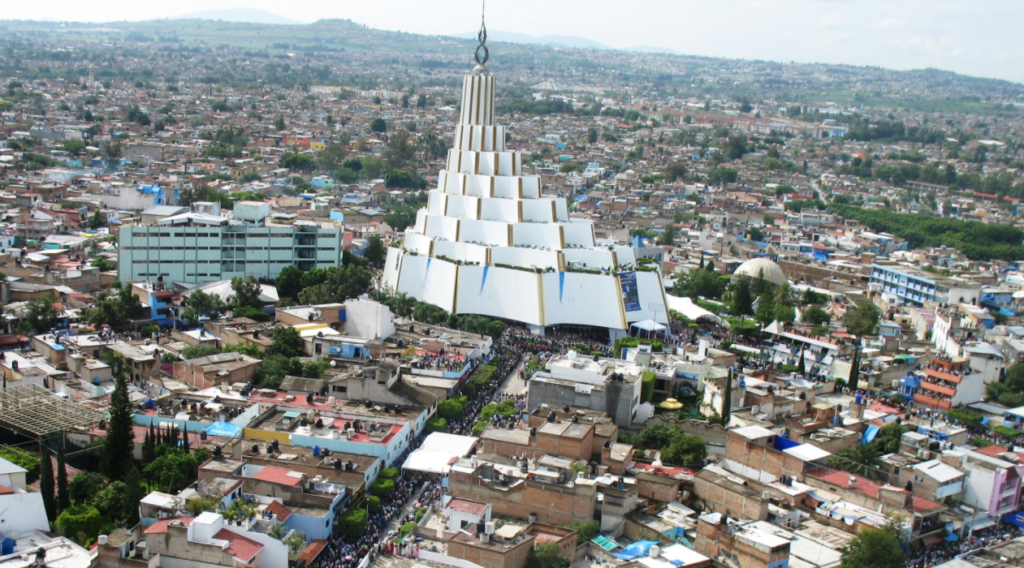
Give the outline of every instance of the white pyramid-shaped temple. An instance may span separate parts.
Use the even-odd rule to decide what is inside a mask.
[[[540,176],[523,174],[522,153],[505,149],[506,128],[495,124],[495,80],[481,64],[464,81],[460,116],[445,169],[439,173],[438,186],[430,191],[427,206],[419,211],[415,225],[406,230],[402,249],[390,247],[383,276],[384,286],[396,293],[403,293],[457,314],[476,314],[523,323],[538,334],[550,326],[590,326],[608,329],[613,337],[620,335],[634,322],[652,319],[667,324],[667,308],[661,277],[651,266],[637,269],[634,248],[620,245],[596,246],[593,222],[587,219],[570,219],[564,198],[542,197]]]

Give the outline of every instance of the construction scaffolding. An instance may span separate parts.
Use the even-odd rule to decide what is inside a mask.
[[[0,426],[36,439],[41,439],[71,430],[88,427],[106,419],[106,413],[70,401],[38,385],[31,384],[0,390]]]

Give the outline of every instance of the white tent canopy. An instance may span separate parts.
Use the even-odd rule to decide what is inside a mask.
[[[448,473],[451,465],[460,458],[468,455],[479,439],[471,436],[461,436],[447,433],[435,432],[426,437],[420,448],[412,452],[402,465],[403,469],[444,475]]]
[[[702,319],[706,319],[720,325],[725,325],[725,322],[715,314],[695,304],[690,298],[684,297],[676,297],[666,293],[668,308],[681,314],[691,321],[697,321]]]
[[[636,322],[631,324],[631,327],[639,328],[639,329],[647,331],[662,331],[666,329],[666,326],[659,324],[652,319],[648,319]]]

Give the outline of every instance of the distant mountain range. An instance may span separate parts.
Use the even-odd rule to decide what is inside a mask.
[[[681,54],[680,52],[667,48],[646,45],[622,48],[611,47],[594,40],[578,36],[551,35],[541,36],[533,36],[526,34],[493,30],[488,30],[488,40],[490,41],[569,48],[631,51],[649,53],[658,53]],[[466,32],[452,35],[452,37],[471,39],[477,38],[477,32]]]
[[[198,19],[242,23],[281,25],[302,25],[306,23],[263,10],[244,8],[236,8],[232,9],[218,9],[195,12],[172,17],[168,19]]]

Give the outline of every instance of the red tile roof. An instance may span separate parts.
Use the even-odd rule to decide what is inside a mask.
[[[997,445],[991,445],[975,450],[977,453],[985,455],[990,457],[994,457],[1001,453],[1007,452],[1007,449],[1001,446]]]
[[[226,541],[230,544],[224,549],[227,553],[247,563],[254,558],[259,551],[263,549],[263,544],[233,532],[227,529],[221,529],[213,538]]]
[[[283,485],[296,486],[301,483],[301,477],[297,475],[292,475],[291,470],[271,466],[267,466],[252,477],[255,479]]]
[[[299,556],[297,564],[307,566],[312,564],[327,545],[327,540],[323,539],[314,539]]]
[[[455,498],[450,500],[446,508],[452,509],[459,512],[474,514],[479,516],[485,513],[487,504],[465,499]]]
[[[178,518],[173,518],[158,520],[152,525],[145,529],[144,534],[166,534],[168,531],[168,525],[173,521],[182,521],[186,527],[191,524],[195,517],[176,517]]]
[[[291,516],[292,512],[288,507],[277,501],[272,501],[266,508],[267,511],[276,516],[279,522],[283,522]]]
[[[837,486],[860,493],[874,499],[878,498],[882,485],[859,476],[852,475],[847,472],[835,470],[827,471],[817,471],[808,475]],[[940,504],[932,501],[914,496],[912,500],[911,510],[917,512],[926,512],[938,508]],[[856,478],[855,485],[851,487],[850,482],[851,478]],[[905,489],[893,488],[905,493]]]

